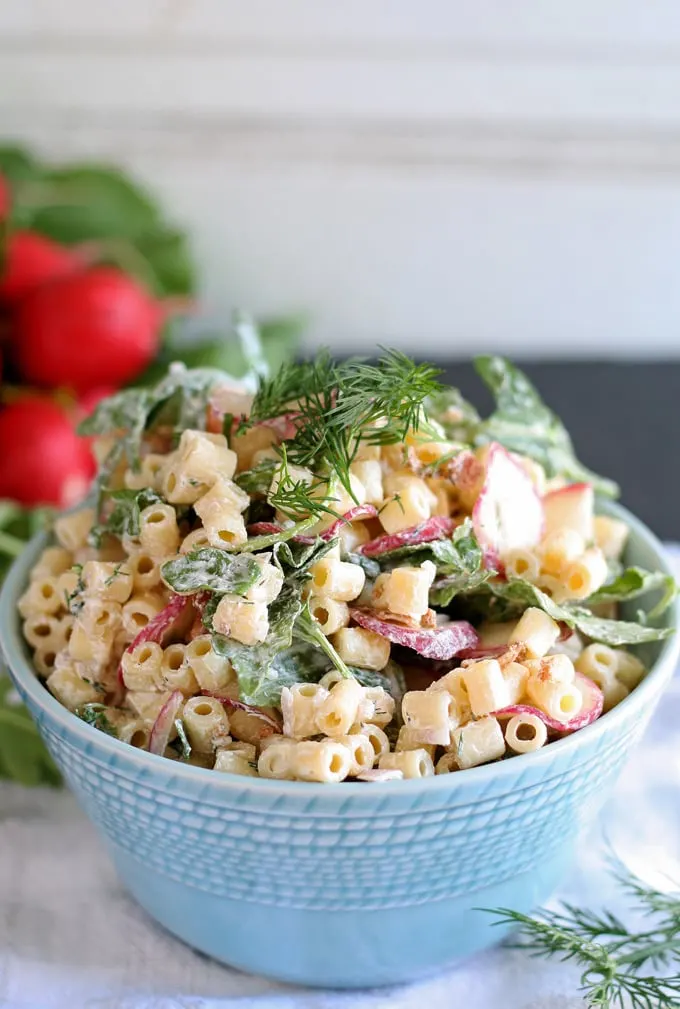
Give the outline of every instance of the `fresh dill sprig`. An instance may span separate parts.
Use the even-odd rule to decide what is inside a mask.
[[[325,636],[318,623],[311,614],[308,602],[305,603],[294,624],[294,637],[320,648],[327,656],[339,672],[343,678],[352,678],[353,674],[336,651],[329,639]]]
[[[287,444],[284,442],[280,447],[280,461],[275,469],[276,483],[275,491],[270,491],[267,500],[271,505],[289,517],[298,518],[308,516],[320,517],[325,514],[329,514],[336,518],[341,516],[332,507],[334,499],[325,481],[314,478],[311,483],[302,478],[297,478],[289,465]]]
[[[563,961],[575,961],[582,969],[580,986],[589,1009],[661,1009],[678,1009],[680,1005],[680,972],[666,977],[658,977],[658,971],[680,964],[680,893],[663,894],[645,885],[617,863],[613,866],[615,877],[621,886],[635,901],[639,910],[655,919],[650,928],[642,932],[632,932],[619,918],[607,911],[597,913],[565,903],[558,911],[542,911],[535,918],[506,908],[494,910],[496,923],[517,926],[520,938],[518,947],[537,957],[558,957]],[[656,975],[640,973],[644,969],[657,971]]]
[[[254,400],[249,424],[291,412],[295,413],[296,434],[286,442],[287,459],[293,464],[336,477],[351,495],[350,466],[356,455],[360,439],[373,444],[394,444],[404,440],[409,431],[416,431],[424,421],[423,402],[439,390],[438,371],[432,365],[416,363],[399,351],[389,351],[375,364],[356,359],[335,364],[327,352],[322,352],[315,361],[284,366],[274,378],[262,382]],[[294,496],[299,497],[304,488],[297,487]]]

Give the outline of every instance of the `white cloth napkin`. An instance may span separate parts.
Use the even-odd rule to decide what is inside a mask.
[[[462,1004],[468,1009],[582,1009],[577,970],[568,965],[531,960],[520,952],[499,948],[478,956],[462,966],[416,985],[357,992],[305,990],[277,984],[221,966],[196,953],[159,928],[124,892],[93,830],[69,793],[26,789],[5,783],[0,786],[0,1008],[5,1009],[287,1009],[445,1009]],[[604,866],[607,845],[645,881],[669,890],[669,879],[680,879],[680,749],[676,730],[680,720],[680,677],[677,673],[644,739],[632,757],[594,831],[582,842],[577,865],[558,896],[581,905],[606,906],[626,918],[626,906]],[[673,550],[680,570],[680,547]]]

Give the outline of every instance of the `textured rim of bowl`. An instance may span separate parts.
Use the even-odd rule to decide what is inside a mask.
[[[47,541],[47,533],[41,533],[31,541],[26,552],[13,563],[0,595],[0,644],[11,673],[34,703],[86,742],[108,752],[190,780],[228,790],[236,784],[241,788],[311,796],[345,798],[359,794],[383,797],[387,794],[439,789],[461,789],[467,784],[475,786],[494,778],[512,777],[532,766],[537,767],[561,753],[576,752],[584,743],[609,730],[628,715],[633,706],[643,709],[655,692],[656,683],[670,663],[676,663],[680,654],[680,634],[676,634],[662,643],[660,654],[643,681],[615,708],[584,728],[536,751],[506,760],[467,769],[462,780],[459,775],[437,775],[421,779],[379,783],[344,782],[339,790],[322,783],[293,782],[214,772],[210,769],[188,765],[135,748],[85,723],[53,697],[36,675],[29,660],[23,654],[24,645],[16,617],[17,601],[25,586],[29,565],[28,556],[33,557],[39,541]],[[608,502],[604,510],[626,521],[634,537],[645,542],[656,554],[659,567],[672,576],[663,546],[651,530],[622,506]],[[672,627],[677,631],[680,626],[680,597],[676,597],[671,607]]]

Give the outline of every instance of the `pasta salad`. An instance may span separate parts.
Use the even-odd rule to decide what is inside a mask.
[[[335,362],[326,354],[259,379],[253,393],[216,371],[175,366],[154,389],[127,390],[101,403],[85,425],[102,462],[92,505],[56,519],[56,544],[44,549],[18,607],[37,673],[58,700],[98,729],[151,753],[232,774],[318,782],[381,781],[455,772],[531,751],[584,727],[625,698],[646,673],[632,646],[666,637],[671,631],[653,625],[676,591],[667,576],[621,564],[629,529],[621,520],[596,513],[596,495],[614,495],[614,484],[588,471],[577,459],[566,431],[522,373],[500,357],[477,358],[477,370],[496,398],[496,410],[485,420],[456,390],[440,386],[436,369],[391,351],[378,362]],[[636,622],[619,619],[620,602],[657,595]]]

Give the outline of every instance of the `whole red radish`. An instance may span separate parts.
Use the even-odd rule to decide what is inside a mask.
[[[95,472],[95,464],[87,442],[78,437],[66,413],[53,402],[33,396],[25,396],[0,410],[0,497],[17,501],[27,506],[51,504],[61,507],[68,507],[84,497]]]
[[[98,267],[70,276],[38,289],[19,304],[15,319],[15,338],[17,364],[24,379],[36,385],[48,387],[65,386],[82,393],[97,387],[123,385],[141,372],[153,359],[157,353],[164,314],[160,305],[134,280],[118,270],[108,267]]]
[[[71,274],[81,268],[78,256],[71,250],[38,233],[29,231],[18,231],[9,236],[5,246],[4,257],[0,274],[0,299],[8,304],[15,304],[29,293],[40,286]]]

